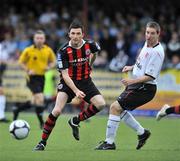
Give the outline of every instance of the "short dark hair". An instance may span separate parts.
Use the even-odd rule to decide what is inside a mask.
[[[73,20],[74,21],[70,24],[69,29],[69,33],[72,28],[78,29],[76,28],[81,28],[82,32],[84,32],[84,27],[82,23],[77,19]]]
[[[151,21],[147,23],[146,28],[148,27],[153,28],[155,28],[158,34],[159,33],[160,33],[161,28],[160,27],[160,26],[157,22],[153,21]]]

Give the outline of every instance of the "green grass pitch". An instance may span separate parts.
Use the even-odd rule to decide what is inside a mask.
[[[41,130],[39,129],[37,119],[34,113],[21,113],[20,118],[25,120],[29,122],[31,129],[29,136],[24,140],[18,141],[11,137],[8,130],[10,124],[0,123],[0,161],[180,161],[180,118],[167,118],[162,120],[158,122],[153,118],[136,117],[139,122],[145,127],[151,130],[152,134],[146,145],[142,149],[138,151],[135,149],[137,141],[137,136],[135,132],[126,126],[121,122],[117,135],[116,142],[117,150],[113,151],[95,151],[94,149],[98,142],[104,139],[105,136],[106,126],[108,116],[97,116],[92,118],[89,123],[85,122],[81,123],[80,132],[80,141],[75,141],[71,134],[71,130],[67,123],[68,119],[72,116],[64,114],[58,119],[56,126],[51,135],[49,139],[48,144],[45,151],[41,152],[32,152],[33,147],[37,144],[40,139],[41,134]],[[7,114],[10,119],[12,116],[11,114]]]

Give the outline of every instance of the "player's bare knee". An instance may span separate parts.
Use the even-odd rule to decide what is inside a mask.
[[[104,109],[105,108],[105,104],[97,106],[97,109],[100,111]]]
[[[110,113],[113,114],[120,114],[123,110],[120,105],[116,102],[115,102],[111,104],[110,109]]]
[[[94,105],[100,110],[102,110],[105,106],[106,104],[104,100],[102,99],[103,100],[99,100],[97,103],[97,105]]]
[[[55,106],[52,112],[54,116],[58,117],[62,112],[62,109],[56,106]]]

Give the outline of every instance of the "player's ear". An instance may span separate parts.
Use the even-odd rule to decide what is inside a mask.
[[[68,36],[70,39],[70,32],[68,32]]]

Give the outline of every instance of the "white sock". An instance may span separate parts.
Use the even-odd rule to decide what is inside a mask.
[[[122,121],[126,123],[126,125],[127,125],[137,132],[137,135],[142,135],[144,133],[144,129],[140,124],[132,115],[132,114],[127,111],[123,111],[120,116]]]
[[[5,109],[6,97],[4,95],[0,95],[0,119],[6,118],[5,117]]]
[[[110,114],[108,119],[106,133],[106,139],[105,141],[110,144],[114,143],[114,142],[116,135],[117,130],[119,126],[120,120],[120,116]]]

